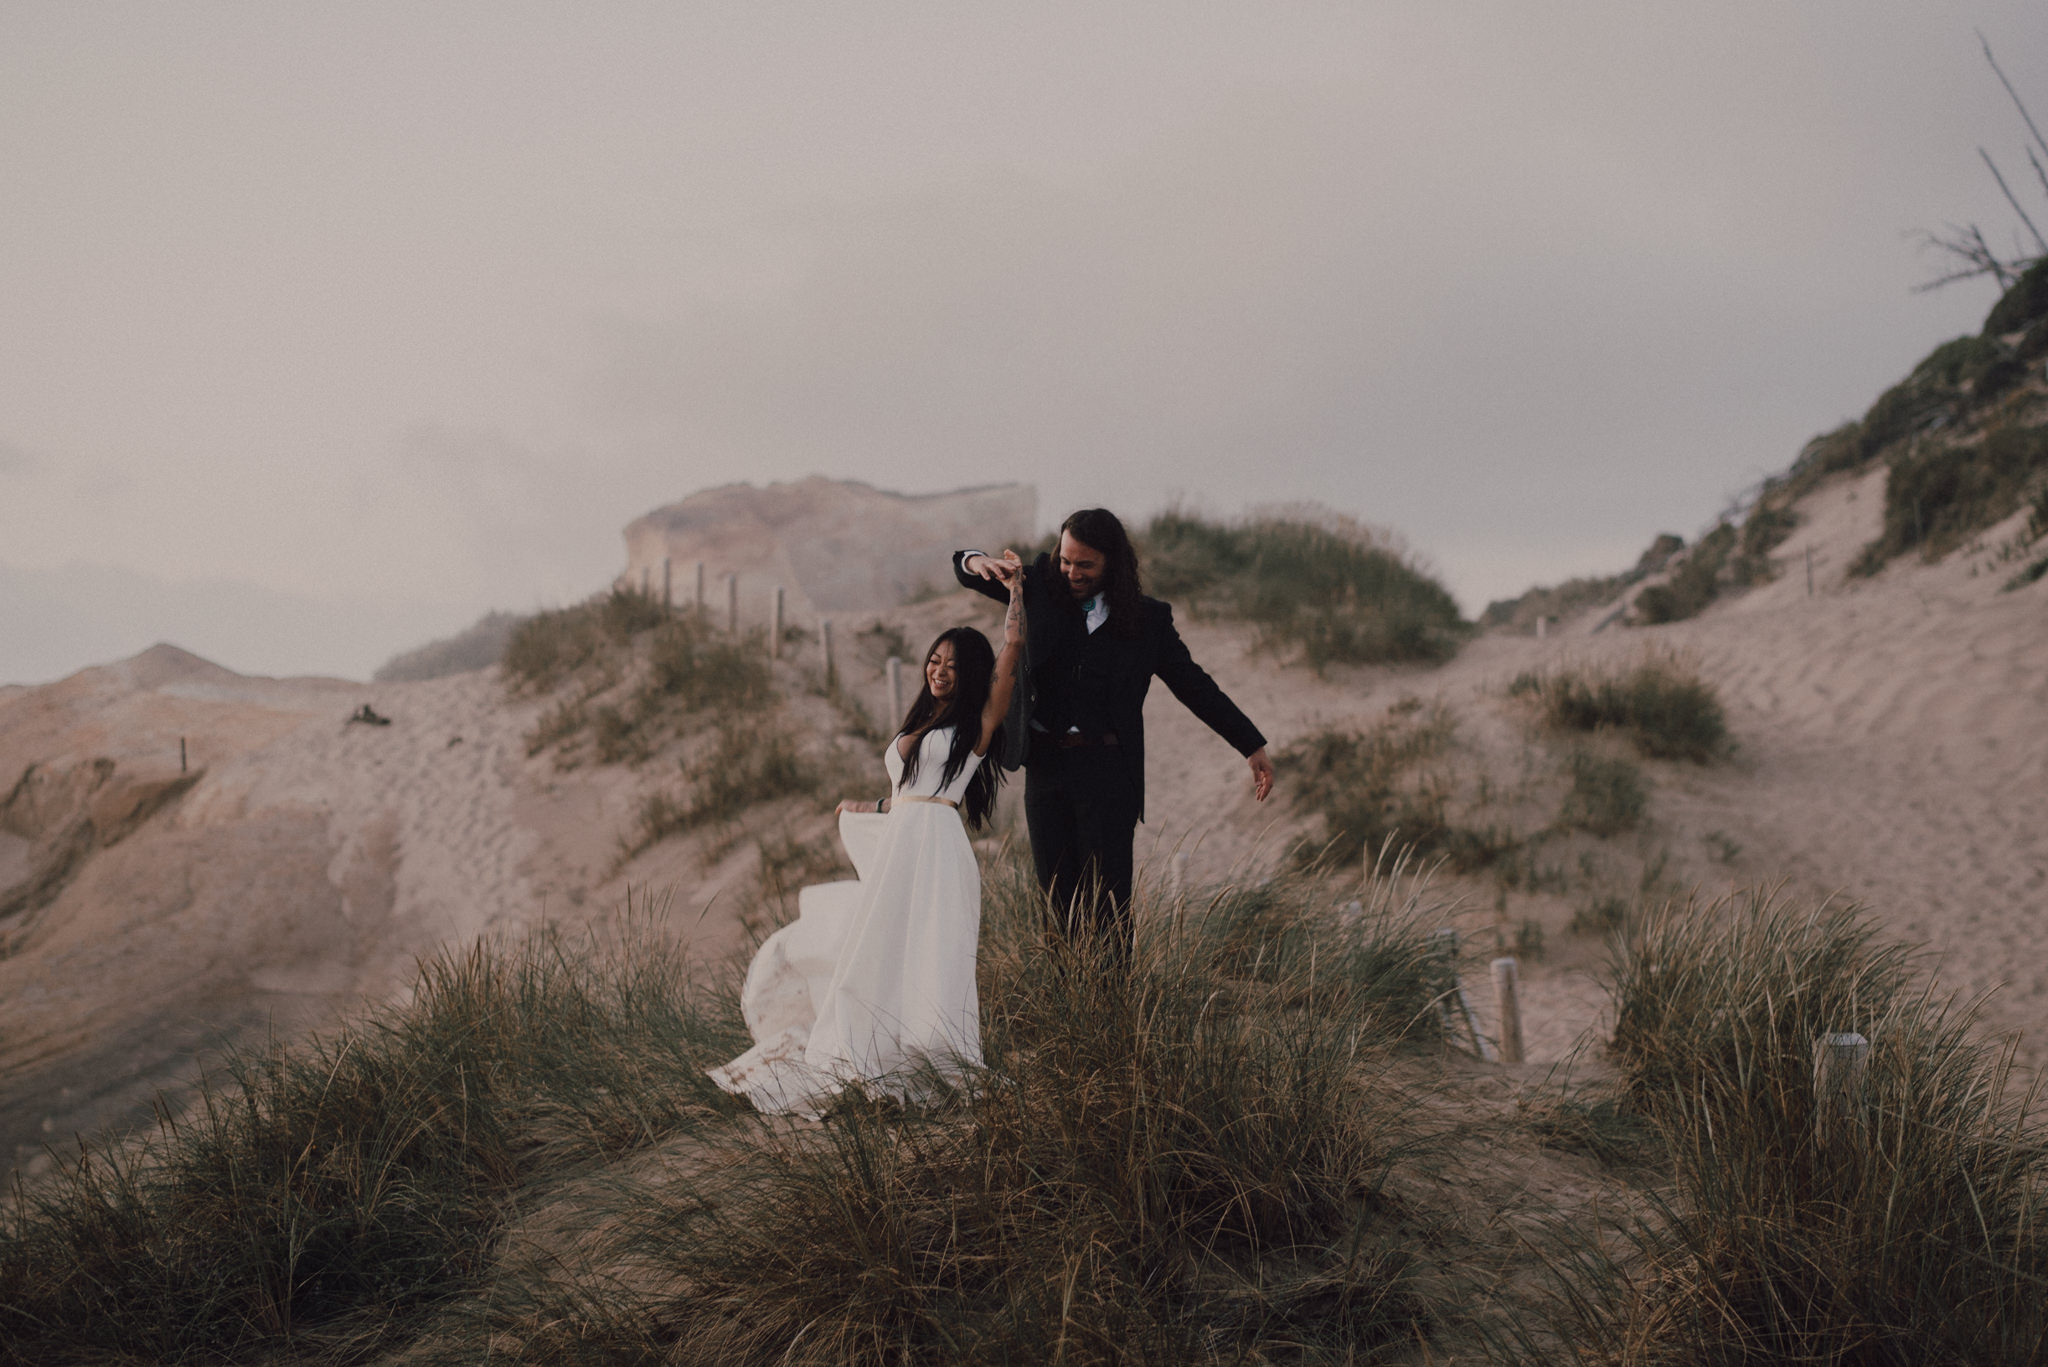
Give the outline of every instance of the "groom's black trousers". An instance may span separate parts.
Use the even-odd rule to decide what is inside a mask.
[[[1044,734],[1033,734],[1027,761],[1024,804],[1037,880],[1048,896],[1054,923],[1049,929],[1072,941],[1101,937],[1118,958],[1128,953],[1131,939],[1130,903],[1133,879],[1133,844],[1141,804],[1122,757],[1113,746],[1093,745],[1063,750]]]

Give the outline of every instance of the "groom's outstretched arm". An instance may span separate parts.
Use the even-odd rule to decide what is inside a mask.
[[[1164,615],[1154,672],[1181,703],[1245,757],[1264,747],[1267,739],[1192,656],[1173,623],[1170,606],[1158,604]]]
[[[1266,754],[1266,738],[1194,659],[1173,624],[1170,605],[1158,605],[1163,612],[1162,635],[1154,671],[1179,701],[1246,758],[1254,778],[1254,797],[1263,802],[1273,787],[1273,768]]]

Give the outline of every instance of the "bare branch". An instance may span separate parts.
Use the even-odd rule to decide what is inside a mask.
[[[2048,152],[2048,139],[2044,139],[2023,102],[1997,63],[1987,40],[1980,29],[1977,33],[1988,63],[2013,102],[2036,142],[2044,152]]]
[[[1992,158],[1980,147],[1980,156],[1990,170],[2010,206],[2032,235],[2042,255],[2048,256],[2048,240],[2044,240],[2042,236],[2010,190]]]
[[[2048,170],[2044,170],[2042,162],[2035,155],[2033,148],[2029,147],[2026,150],[2029,162],[2035,170],[2043,188],[2044,195],[2048,195]]]
[[[1961,227],[1949,223],[1947,236],[1921,230],[1917,234],[1922,250],[1935,249],[1954,259],[1955,268],[1935,279],[1913,287],[1914,292],[1925,292],[1953,283],[1986,275],[1994,276],[2002,291],[2010,288],[2017,278],[2015,267],[2000,259],[1985,240],[1980,229],[1974,224]]]

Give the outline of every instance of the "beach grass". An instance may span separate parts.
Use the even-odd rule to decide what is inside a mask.
[[[739,1110],[701,1071],[745,1047],[734,994],[692,971],[657,917],[643,907],[608,933],[579,936],[543,929],[512,942],[485,942],[423,963],[409,999],[326,1035],[217,1060],[194,1102],[141,1136],[86,1140],[0,1215],[0,1361],[21,1364],[271,1361],[355,1363],[412,1336],[435,1311],[479,1285],[502,1224],[553,1179],[731,1116]]]
[[[1619,732],[1645,757],[1707,762],[1724,754],[1730,744],[1725,711],[1716,689],[1689,660],[1677,654],[1652,652],[1619,667],[1567,666],[1520,673],[1509,685],[1510,696],[1530,699],[1545,726],[1564,733]]]
[[[1970,1011],[1936,995],[1909,949],[1883,940],[1852,906],[1791,902],[1760,891],[1706,906],[1676,901],[1637,920],[1617,952],[1613,1048],[1620,1110],[1655,1126],[1673,1176],[1651,1190],[1643,1215],[1613,1240],[1567,1236],[1560,1255],[1563,1361],[1694,1364],[2033,1363],[2048,1360],[2048,1134],[2011,1084],[2010,1055],[1974,1038]],[[1837,1107],[1816,1085],[1816,1041],[1853,1032],[1868,1042],[1867,1076]]]
[[[1295,653],[1318,671],[1332,664],[1443,661],[1454,655],[1470,631],[1451,595],[1433,575],[1384,539],[1357,525],[1272,516],[1222,524],[1177,509],[1153,518],[1139,538],[1148,590],[1197,610],[1222,613],[1254,623],[1268,647]]]

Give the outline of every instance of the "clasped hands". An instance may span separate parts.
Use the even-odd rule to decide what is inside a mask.
[[[999,559],[985,555],[977,555],[969,558],[963,567],[983,578],[1000,582],[1014,594],[1018,591],[1024,566],[1022,560],[1014,550],[1006,548]]]

